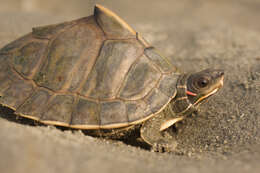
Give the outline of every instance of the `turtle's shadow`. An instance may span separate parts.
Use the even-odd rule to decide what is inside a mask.
[[[8,121],[24,125],[33,126],[49,126],[31,119],[26,118],[16,115],[12,109],[0,105],[0,118],[6,119]],[[150,148],[150,146],[142,141],[139,140],[139,130],[137,131],[138,130],[134,131],[125,137],[120,139],[115,139],[105,138],[109,140],[120,141],[128,145],[141,148],[147,150],[151,149]],[[76,129],[72,129],[67,127],[55,126],[53,126],[62,131],[64,131],[69,130],[73,132],[74,131],[79,131]],[[91,130],[82,130],[83,133],[88,136],[98,137],[98,136],[93,134]]]
[[[39,125],[36,121],[22,117],[15,114],[13,110],[4,106],[1,106],[0,104],[0,118],[2,118],[8,120],[8,121],[17,123],[25,125],[34,126]]]

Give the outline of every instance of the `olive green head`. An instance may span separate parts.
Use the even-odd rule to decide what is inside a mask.
[[[195,110],[201,103],[214,94],[223,86],[224,72],[223,70],[217,69],[208,69],[195,73],[189,74],[185,74],[181,76],[180,77],[177,84],[177,93],[175,97],[171,103],[172,110],[176,113],[184,114],[188,114]]]

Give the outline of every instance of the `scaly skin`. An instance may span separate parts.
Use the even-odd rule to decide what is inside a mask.
[[[152,118],[143,123],[141,130],[141,136],[143,140],[152,146],[153,151],[163,152],[164,151],[169,152],[174,151],[177,146],[177,144],[172,135],[166,129],[170,127],[176,123],[182,120],[186,117],[192,113],[197,110],[198,106],[206,99],[210,96],[216,93],[223,85],[224,72],[221,70],[212,70],[209,69],[193,74],[185,74],[180,77],[177,84],[177,93],[175,97],[165,109],[156,115]],[[200,83],[202,80],[202,84]]]
[[[91,132],[92,135],[106,137],[116,139],[126,139],[129,137],[138,137],[138,134],[133,134],[140,129],[140,134],[142,140],[152,146],[152,150],[158,152],[174,152],[177,146],[177,142],[175,141],[170,129],[168,128],[174,125],[178,122],[183,120],[189,115],[198,109],[198,106],[210,96],[214,94],[222,87],[223,83],[223,78],[224,74],[222,70],[211,70],[207,69],[207,70],[192,74],[184,74],[180,76],[176,87],[177,89],[177,94],[169,104],[159,113],[153,117],[144,122],[140,128],[140,125],[131,126],[117,129],[100,130]],[[199,80],[205,76],[209,79],[209,85],[201,88],[196,88],[195,84]]]

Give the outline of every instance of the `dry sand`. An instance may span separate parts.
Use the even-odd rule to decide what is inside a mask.
[[[0,47],[30,31],[33,26],[55,23],[91,14],[91,10],[96,2],[103,4],[117,13],[167,56],[171,57],[173,63],[184,71],[190,72],[209,67],[225,69],[225,81],[224,88],[206,104],[202,105],[199,114],[188,119],[180,126],[176,140],[178,144],[176,153],[154,153],[136,143],[127,144],[121,141],[96,138],[88,136],[80,131],[62,130],[58,128],[49,126],[36,126],[24,119],[17,119],[10,110],[0,107],[0,173],[67,172],[155,172],[214,172],[251,172],[260,172],[260,43],[260,2],[256,0],[214,0],[210,1],[200,0],[174,0],[154,1],[144,0],[140,2],[136,0],[122,1],[87,1],[77,0],[73,3],[64,4],[62,0],[56,0],[49,4],[49,0],[44,2],[36,1],[30,7],[30,0],[24,1],[13,0],[9,2],[0,0]]]

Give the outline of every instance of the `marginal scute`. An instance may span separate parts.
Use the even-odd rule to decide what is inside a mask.
[[[141,56],[143,52],[143,47],[135,40],[109,40],[105,41],[95,65],[92,70],[82,89],[81,94],[93,98],[98,99],[107,98],[111,98],[115,97],[117,92],[127,73],[132,64]]]
[[[59,35],[52,43],[49,47],[49,51],[45,60],[41,68],[35,76],[34,80],[38,85],[55,90],[53,91],[65,90],[69,88],[73,91],[79,87],[81,82],[85,79],[86,74],[91,68],[95,60],[102,43],[104,39],[100,34],[102,33],[94,22],[94,18],[87,23],[83,23],[75,25]],[[76,75],[75,72],[79,72]]]
[[[120,18],[112,12],[99,5],[95,6],[95,15],[55,25],[34,28],[32,33],[26,35],[9,44],[0,50],[0,104],[8,107],[14,110],[16,114],[48,124],[84,129],[95,129],[118,128],[129,126],[143,122],[160,111],[168,104],[175,94],[176,79],[178,78],[174,67],[170,65],[166,59],[160,55],[153,49],[149,49],[150,45]]]
[[[131,38],[135,38],[136,36],[136,32],[124,21],[118,16],[114,13],[108,9],[102,6],[96,4],[94,12],[94,17],[96,18],[97,22],[104,32],[108,39],[109,38],[118,39]]]
[[[5,60],[6,57],[5,56],[3,57],[4,56],[0,57],[0,82],[1,80],[0,85],[0,96],[3,96],[4,91],[9,88],[12,83],[12,80],[9,78],[12,77],[12,73],[9,66]]]
[[[162,109],[164,105],[168,105],[167,104],[170,100],[170,98],[169,97],[165,95],[160,91],[156,88],[155,89],[154,88],[150,94],[149,92],[149,94],[144,100],[150,107],[150,108],[152,112],[153,113],[157,113]]]
[[[167,96],[171,98],[173,97],[176,91],[176,84],[179,77],[179,74],[177,73],[170,73],[172,74],[163,75],[163,76],[159,84],[159,85],[158,89]]]
[[[15,73],[11,71],[10,67],[5,69],[7,70],[3,72],[0,71],[1,74],[6,74],[0,76],[1,83],[0,84],[0,104],[2,104],[14,109],[17,109],[30,95],[33,91],[33,85],[28,81],[20,79]]]
[[[118,124],[122,123],[126,123],[128,122],[128,118],[126,112],[126,108],[125,103],[124,103],[121,101],[111,101],[109,102],[105,102],[101,103],[100,119],[100,123],[101,127],[107,125]]]
[[[126,104],[126,109],[128,116],[128,120],[130,123],[133,122],[140,120],[143,118],[144,118],[152,113],[149,108],[149,107],[145,102],[141,101],[127,101]]]
[[[73,113],[71,123],[70,125],[95,125],[99,126],[100,122],[99,118],[100,112],[100,107],[99,103],[85,99],[80,97],[76,106]]]
[[[69,125],[70,121],[71,121],[71,117],[74,107],[74,103],[75,97],[71,95],[55,95],[45,108],[44,112],[40,119],[42,121],[53,121],[63,123]]]
[[[150,64],[148,59],[147,59],[144,54],[138,61],[130,70],[127,75],[122,88],[120,92],[120,98],[126,99],[129,100],[135,100],[140,99],[147,95],[151,89],[155,86],[159,79],[161,75],[161,73],[159,72]]]
[[[159,54],[157,50],[156,52],[156,49],[152,47],[148,48],[146,48],[144,52],[145,55],[153,62],[154,62],[161,72],[166,73],[176,71],[176,69],[170,62],[170,60],[169,60],[165,57]]]
[[[37,119],[40,119],[42,114],[47,110],[43,109],[45,108],[48,101],[53,93],[45,89],[39,89],[33,93],[16,111],[17,114],[19,114],[27,116],[33,116]]]

